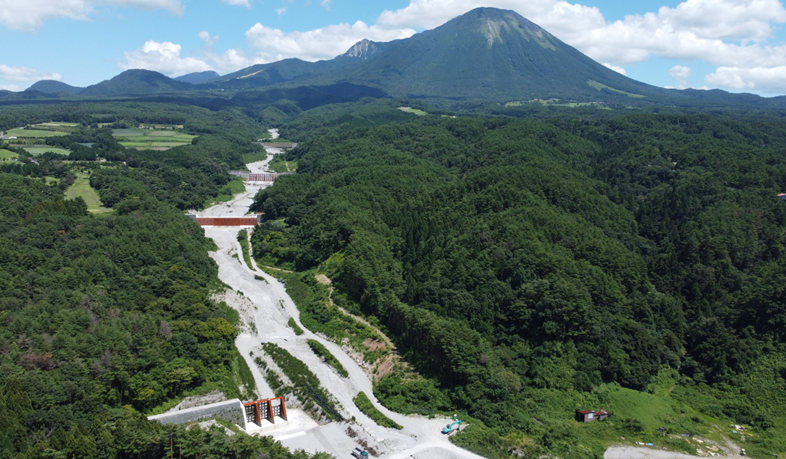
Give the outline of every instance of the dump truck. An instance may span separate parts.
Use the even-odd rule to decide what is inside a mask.
[[[356,447],[351,453],[351,455],[357,459],[368,459],[369,455],[366,451]]]

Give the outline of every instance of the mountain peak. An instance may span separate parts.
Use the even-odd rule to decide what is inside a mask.
[[[487,41],[490,48],[494,43],[505,43],[504,35],[517,31],[523,38],[529,41],[534,39],[537,43],[546,48],[554,49],[554,44],[548,39],[549,34],[538,25],[514,11],[488,7],[478,7],[451,21],[445,25],[455,22],[454,26],[478,29]]]
[[[371,41],[367,39],[363,39],[352,46],[347,52],[339,57],[354,58],[361,60],[365,60],[382,51],[388,47],[388,43],[382,43]]]

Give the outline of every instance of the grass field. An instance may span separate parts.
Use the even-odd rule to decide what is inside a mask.
[[[3,149],[0,149],[0,159],[4,160],[9,159],[18,158],[18,154],[15,153],[11,151]]]
[[[647,96],[631,93],[616,89],[603,84],[593,80],[590,80],[588,83],[590,87],[591,87],[599,91],[603,89],[607,89],[607,90],[621,94],[627,95],[628,97],[635,98],[643,98]]]
[[[76,179],[73,185],[66,190],[66,199],[74,199],[77,197],[82,197],[85,201],[88,207],[88,211],[95,215],[105,214],[113,211],[114,209],[104,208],[97,193],[90,185],[88,175],[83,173],[77,173]]]
[[[273,158],[268,165],[269,169],[275,172],[279,173],[295,171],[297,169],[298,165],[296,161],[285,161],[285,154],[276,154]]]
[[[27,152],[34,156],[38,156],[43,154],[47,152],[51,152],[56,153],[62,155],[68,155],[71,151],[62,148],[47,146],[33,146],[29,147],[23,147]]]
[[[65,132],[62,132],[45,130],[25,129],[18,128],[8,131],[7,136],[15,136],[21,138],[42,138],[58,136],[62,136],[69,135]]]
[[[428,114],[427,112],[418,109],[414,109],[409,107],[400,107],[399,110],[401,110],[405,112],[414,114],[420,116],[424,116]]]
[[[133,128],[131,129],[113,129],[113,136],[118,140],[120,144],[128,148],[147,149],[166,149],[189,144],[196,136],[191,135],[176,131],[166,130],[158,130]]]
[[[53,121],[55,122],[40,123],[39,126],[56,127],[75,127],[80,125],[77,123],[63,122]]]

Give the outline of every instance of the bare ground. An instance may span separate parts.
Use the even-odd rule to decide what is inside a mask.
[[[231,253],[241,253],[236,237],[240,228],[206,227],[205,234],[216,242],[219,249],[211,254],[219,268],[219,278],[232,289],[224,293],[223,299],[240,313],[245,332],[237,338],[236,345],[253,372],[261,398],[273,395],[250,353],[259,350],[259,344],[266,342],[274,342],[304,362],[316,375],[321,383],[340,404],[339,410],[346,419],[356,419],[349,424],[335,422],[325,425],[293,432],[289,431],[280,439],[285,446],[305,449],[312,452],[317,450],[329,452],[337,457],[346,457],[354,447],[364,442],[381,455],[392,455],[403,458],[428,449],[428,456],[435,459],[476,459],[480,457],[452,444],[440,432],[449,419],[430,419],[418,416],[406,416],[389,411],[374,398],[371,378],[340,346],[305,329],[299,321],[299,312],[281,284],[272,277],[260,271],[255,272],[231,257]],[[206,210],[199,214],[213,216],[238,216],[246,213],[256,191],[267,184],[251,187],[231,201]],[[352,400],[360,391],[365,392],[378,410],[405,428],[400,431],[381,427],[357,409]],[[305,341],[313,338],[325,346],[349,372],[349,378],[342,378],[312,352]],[[306,332],[298,337],[287,323],[291,316]],[[246,165],[253,171],[265,171],[267,160]],[[268,283],[257,280],[253,276],[261,274]],[[351,425],[355,436],[348,435],[347,425]]]

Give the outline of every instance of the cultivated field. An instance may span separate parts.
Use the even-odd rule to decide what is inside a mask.
[[[176,131],[168,130],[158,130],[150,129],[133,128],[129,129],[113,129],[113,136],[118,140],[120,144],[128,148],[147,149],[164,150],[175,147],[189,144],[196,136],[191,135]]]
[[[41,145],[34,146],[29,146],[22,147],[33,156],[38,156],[43,154],[47,152],[51,152],[62,155],[66,156],[71,152],[66,149],[51,146]]]
[[[59,131],[49,130],[27,129],[19,128],[8,131],[7,136],[15,136],[19,138],[42,138],[58,136],[63,136],[68,135],[68,133]]]
[[[68,188],[66,192],[66,199],[74,199],[79,196],[83,198],[88,207],[88,211],[94,215],[112,212],[112,209],[104,208],[97,193],[89,184],[89,175],[79,172],[73,185]]]
[[[0,149],[0,160],[5,160],[9,159],[18,158],[18,154],[15,153],[11,151],[3,149]]]

